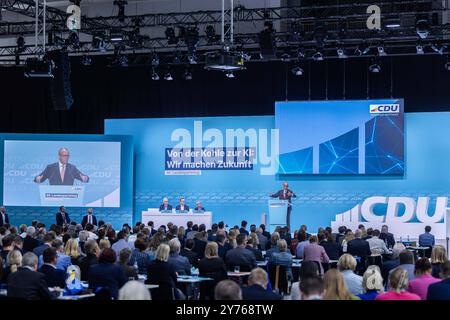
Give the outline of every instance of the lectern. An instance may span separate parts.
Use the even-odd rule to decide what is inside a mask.
[[[43,185],[39,186],[41,206],[83,206],[84,194],[84,186],[65,186]]]
[[[269,227],[269,232],[273,232],[277,226],[281,226],[282,227],[286,225],[286,221],[287,211],[289,203],[288,200],[274,200],[272,199],[268,201],[269,210],[268,221],[267,223]]]

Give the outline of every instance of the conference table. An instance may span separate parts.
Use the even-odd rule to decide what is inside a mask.
[[[198,225],[203,224],[205,225],[207,229],[211,229],[212,223],[212,212],[208,211],[197,213],[193,212],[192,209],[188,212],[184,213],[178,213],[174,211],[167,213],[159,211],[159,208],[149,208],[148,210],[142,211],[142,215],[141,222],[146,225],[149,221],[153,221],[154,225],[156,229],[163,225],[166,226],[170,222],[178,226],[186,227],[188,221],[192,221],[193,223]]]
[[[55,298],[58,300],[82,300],[91,298],[95,297],[95,294],[93,293],[84,293],[86,294],[72,295],[60,295]],[[7,297],[7,289],[1,289],[0,292],[0,296],[5,297]]]

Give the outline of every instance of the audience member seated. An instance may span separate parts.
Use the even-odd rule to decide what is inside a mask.
[[[65,272],[67,269],[67,267],[71,265],[71,258],[65,254],[64,253],[64,249],[62,240],[56,239],[52,241],[52,247],[56,249],[57,255],[57,261],[56,268]],[[42,255],[39,258],[39,269],[44,263]]]
[[[98,263],[91,266],[89,271],[88,278],[89,287],[93,289],[101,288],[105,288],[109,289],[110,296],[114,299],[118,299],[118,290],[128,281],[123,270],[120,266],[116,264],[117,259],[115,251],[110,248],[102,251],[98,259]]]
[[[40,242],[36,239],[34,237],[36,230],[33,226],[29,226],[31,227],[27,227],[26,232],[26,236],[24,237],[23,246],[23,251],[24,253],[29,252],[33,252],[34,249],[40,245]]]
[[[117,236],[117,240],[114,244],[113,243],[111,248],[115,251],[117,258],[120,254],[120,251],[124,248],[131,248],[129,249],[133,250],[133,245],[127,241],[127,233],[123,230],[122,230],[118,232]]]
[[[43,238],[43,244],[37,247],[33,250],[33,252],[36,256],[40,257],[45,249],[52,246],[52,242],[56,239],[56,234],[55,236],[54,232],[47,232]]]
[[[33,252],[28,252],[24,254],[22,261],[22,267],[18,268],[17,272],[11,273],[8,277],[7,286],[8,284],[7,296],[11,298],[33,300],[49,300],[54,298],[54,297],[49,290],[43,274],[37,271],[38,263],[38,258]]]
[[[360,229],[356,229],[354,234],[355,238],[347,243],[347,249],[346,253],[353,255],[351,256],[356,256],[360,258],[360,260],[357,265],[357,272],[361,274],[361,272],[365,271],[365,267],[367,262],[367,257],[371,255],[370,245],[367,241],[362,239],[362,232]]]
[[[151,300],[151,296],[150,292],[143,283],[136,281],[128,281],[119,291],[119,300]],[[125,250],[130,250],[126,248],[121,251],[122,252]]]
[[[56,249],[54,247],[50,247],[45,249],[42,256],[44,264],[40,267],[39,272],[45,275],[45,280],[49,288],[50,287],[55,287],[64,288],[65,286],[66,272],[62,270],[56,268],[58,258]]]
[[[3,261],[5,261],[7,260],[7,256],[14,248],[13,241],[14,243],[14,235],[10,234],[9,234],[2,238],[2,246],[0,254],[1,258],[2,256]]]
[[[420,297],[416,294],[408,292],[407,289],[409,284],[408,277],[408,271],[400,267],[397,267],[390,273],[389,278],[389,291],[381,294],[376,297],[375,300],[420,300]]]
[[[393,248],[396,243],[395,239],[393,234],[388,232],[388,227],[387,225],[383,225],[381,229],[380,239],[384,241],[388,248]]]
[[[224,234],[220,232],[219,232],[216,237],[216,242],[218,245],[218,255],[223,259],[225,259],[225,256],[229,248],[227,248],[226,243],[226,238]]]
[[[307,236],[306,232],[299,231],[297,235],[298,243],[296,249],[296,258],[302,259],[303,257],[303,255],[304,247],[309,244],[309,241],[307,240]]]
[[[266,253],[265,257],[269,259],[274,252],[279,252],[279,249],[277,244],[280,239],[280,234],[277,232],[273,232],[270,238],[270,247],[267,251],[266,249]]]
[[[194,235],[194,246],[192,250],[196,253],[199,259],[202,259],[204,256],[204,252],[206,247],[207,241],[207,235],[206,231],[200,231]]]
[[[247,237],[249,234],[249,233],[246,229],[248,223],[246,222],[248,221],[243,220],[241,223],[241,228],[239,230],[240,233],[244,233]]]
[[[258,239],[259,247],[262,250],[266,250],[266,244],[268,240],[268,238],[262,233],[264,232],[262,228],[261,227],[256,229],[256,235]]]
[[[415,268],[414,259],[414,255],[411,251],[407,250],[403,250],[399,255],[399,267],[407,271],[408,273],[408,280],[410,280],[414,279],[415,275],[414,276]]]
[[[356,259],[352,255],[348,254],[343,254],[340,258],[338,262],[338,268],[341,273],[347,288],[350,293],[355,296],[363,293],[362,281],[362,277],[354,273],[357,265]]]
[[[225,261],[227,266],[229,270],[233,270],[236,266],[240,267],[240,271],[249,271],[257,267],[256,258],[252,252],[245,248],[246,244],[246,235],[243,233],[237,235],[236,239],[237,247],[227,252]]]
[[[384,241],[379,238],[380,234],[380,230],[376,229],[372,231],[372,237],[366,240],[369,243],[370,249],[373,255],[376,255],[389,254],[389,250],[386,245]]]
[[[150,261],[150,256],[146,253],[147,245],[143,239],[139,238],[134,242],[134,247],[136,248],[132,251],[132,255],[130,260],[132,265],[137,264],[139,274],[146,274],[147,272],[148,266],[151,260]],[[119,259],[120,257],[120,252],[119,254]]]
[[[336,243],[338,243],[342,248],[342,241],[344,240],[345,236],[346,227],[344,226],[340,226],[338,229],[338,233],[335,238]]]
[[[425,229],[425,233],[419,235],[419,246],[422,247],[430,247],[430,248],[435,245],[435,239],[434,235],[431,234],[431,228],[430,226],[426,226]]]
[[[200,282],[200,299],[205,300],[207,299],[212,300],[214,299],[214,288],[217,283],[227,278],[227,272],[225,264],[222,258],[218,256],[218,246],[216,242],[209,242],[206,247],[205,252],[205,257],[199,261],[199,276],[204,277],[212,278],[213,281]]]
[[[401,243],[397,243],[393,246],[390,260],[383,261],[382,274],[385,285],[386,284],[388,283],[389,272],[399,266],[400,263],[399,258],[400,253],[406,249],[404,245]]]
[[[375,265],[370,265],[364,273],[362,279],[362,286],[364,293],[356,295],[362,300],[374,300],[379,294],[384,292],[383,279],[379,267]]]
[[[440,245],[437,245],[433,247],[431,257],[432,272],[432,276],[436,278],[440,278],[440,274],[442,265],[448,261],[447,253],[445,247]]]
[[[0,279],[0,283],[7,283],[8,275],[15,272],[19,269],[18,268],[22,266],[22,260],[23,258],[21,253],[17,250],[13,250],[8,253],[5,266],[3,269]],[[3,266],[3,262],[1,266],[0,268],[4,267]]]
[[[102,250],[109,248],[107,249],[111,248],[111,244],[109,240],[107,239],[99,239],[101,240],[97,241],[99,245],[100,251],[104,251]],[[95,240],[94,238],[93,240]]]
[[[348,242],[349,242],[355,239],[353,232],[349,229],[346,229],[344,238],[341,245],[342,245],[342,250],[340,250],[344,253],[347,253]]]
[[[71,260],[71,264],[79,266],[83,257],[79,248],[78,242],[76,239],[72,238],[67,241],[67,242],[65,246],[65,255],[69,256]]]
[[[154,297],[154,300],[171,300],[180,298],[180,294],[176,288],[177,282],[177,275],[175,269],[173,265],[168,263],[170,251],[169,245],[163,243],[159,245],[156,251],[155,260],[151,261],[148,267],[146,284],[155,284],[159,285],[156,291],[158,295]]]
[[[185,245],[184,248],[180,251],[180,255],[185,257],[188,258],[190,264],[196,268],[198,268],[199,264],[199,260],[196,252],[193,251],[194,244],[194,240],[192,239],[188,239],[185,241]]]
[[[325,251],[324,247],[320,246],[318,243],[318,237],[314,235],[309,238],[309,244],[304,247],[303,254],[303,261],[315,261],[318,263],[320,270],[320,274],[324,274],[324,270],[322,265],[323,263],[327,263],[329,262],[329,258]]]
[[[89,277],[89,273],[91,266],[92,266],[98,263],[98,258],[100,254],[100,249],[96,241],[94,240],[89,240],[85,243],[85,247],[86,255],[82,260],[79,265],[81,273],[81,280],[86,281],[87,281]]]
[[[300,288],[300,284],[302,280],[310,277],[318,277],[319,275],[319,267],[317,263],[312,261],[303,261],[299,269],[298,280],[298,282],[296,282],[292,283],[290,295],[290,299],[293,300],[301,300]]]
[[[191,275],[191,265],[189,262],[188,258],[180,255],[181,245],[178,239],[176,238],[175,238],[170,240],[168,244],[170,248],[170,254],[168,259],[168,263],[172,265],[178,275]]]
[[[314,276],[316,277],[309,277],[304,279],[300,284],[300,288],[301,300],[322,300],[322,297],[324,293],[324,284],[322,278],[318,276]]]
[[[246,249],[250,250],[254,254],[257,261],[264,261],[264,257],[263,256],[262,251],[257,248],[258,246],[257,238],[255,233],[251,233],[247,238],[247,242]]]
[[[132,252],[129,248],[125,248],[120,251],[119,260],[117,263],[122,269],[127,279],[133,279],[137,280],[138,278],[138,269],[134,268],[135,267],[129,264],[131,259]]]
[[[241,289],[237,283],[231,280],[223,280],[217,284],[214,291],[215,293],[215,300],[226,300],[230,301],[237,300],[242,300],[242,293]]]
[[[440,281],[441,279],[435,278],[431,275],[432,271],[432,267],[430,261],[426,258],[422,258],[417,261],[415,265],[415,278],[409,281],[408,291],[416,294],[423,300],[427,300],[427,294],[429,286],[432,284]]]
[[[243,300],[281,300],[281,296],[271,291],[272,290],[267,290],[268,280],[268,276],[266,272],[261,268],[256,268],[252,270],[250,275],[248,279],[248,286],[242,289],[242,294]],[[284,241],[283,239],[279,241]]]
[[[349,292],[345,283],[342,273],[336,269],[330,269],[325,273],[324,278],[324,285],[325,291],[323,295],[323,300],[361,300],[359,298]]]
[[[338,260],[341,254],[341,247],[338,243],[333,240],[332,234],[326,231],[325,232],[318,234],[319,245],[323,247],[324,248],[326,253],[330,260]]]
[[[450,301],[450,261],[446,261],[445,263],[441,265],[441,277],[442,281],[432,284],[428,287],[427,300],[445,300]]]

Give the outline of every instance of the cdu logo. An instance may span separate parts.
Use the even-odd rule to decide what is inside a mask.
[[[400,111],[400,105],[398,104],[372,104],[370,105],[369,106],[371,115],[372,114],[398,114]]]

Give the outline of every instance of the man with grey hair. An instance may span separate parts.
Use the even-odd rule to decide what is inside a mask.
[[[356,229],[354,233],[355,239],[348,242],[347,249],[347,253],[357,257],[359,257],[359,259],[357,267],[357,271],[361,274],[364,270],[366,265],[367,257],[372,254],[369,243],[366,240],[362,239],[362,232],[360,229]]]
[[[172,205],[169,204],[169,201],[167,197],[164,197],[163,202],[164,203],[160,205],[159,211],[172,211]]]
[[[7,296],[10,298],[33,300],[47,300],[55,298],[49,290],[45,280],[45,276],[41,273],[37,272],[38,258],[33,252],[28,252],[23,255],[22,262],[22,267],[19,267],[17,271],[9,275],[7,283],[8,285]]]
[[[168,263],[172,265],[177,273],[179,274],[177,275],[191,275],[191,265],[188,258],[179,254],[181,249],[181,245],[179,240],[176,238],[169,240],[168,244],[170,248],[170,253],[168,261]]]
[[[267,272],[261,268],[256,268],[252,270],[250,275],[248,279],[248,286],[242,289],[242,294],[243,300],[281,300],[281,296],[271,291],[267,291],[268,277]]]
[[[43,172],[34,178],[34,182],[38,183],[42,183],[48,179],[50,185],[73,185],[75,179],[85,183],[89,182],[89,177],[80,172],[75,165],[68,163],[70,155],[68,148],[59,148],[58,155],[59,161],[55,163],[47,165]]]
[[[235,282],[231,280],[224,280],[219,282],[216,286],[214,291],[215,299],[216,300],[242,300],[242,292],[240,286]]]
[[[38,240],[34,238],[36,231],[34,227],[33,226],[29,226],[26,230],[26,235],[23,242],[23,252],[32,252],[35,248],[39,246],[40,244],[39,240]]]

